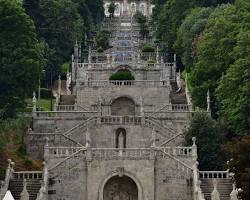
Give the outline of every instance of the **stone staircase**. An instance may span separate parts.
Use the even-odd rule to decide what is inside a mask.
[[[10,180],[9,187],[8,189],[10,190],[15,200],[20,200],[20,195],[23,190],[23,186],[24,178],[25,177],[27,182],[27,190],[29,194],[29,200],[36,200],[38,194],[41,187],[42,177],[42,172],[38,174],[36,175],[38,176],[33,176],[32,178],[28,178],[28,176],[19,176],[15,173],[13,175],[12,179]],[[31,174],[30,172],[29,175]]]
[[[60,105],[74,105],[75,104],[76,96],[74,95],[61,95],[60,100]]]
[[[224,178],[222,179],[216,179],[217,181],[217,188],[220,194],[220,200],[230,200],[230,193],[231,193],[233,188],[232,187],[232,182],[230,178]],[[202,178],[204,179],[200,179],[201,181],[201,187],[202,191],[204,194],[206,200],[211,200],[211,194],[214,188],[213,183],[214,179]]]
[[[172,90],[170,94],[171,104],[187,104],[187,102],[186,95],[184,90],[185,90],[184,88],[186,87],[182,86],[182,88],[177,94],[176,91],[178,90],[177,83],[175,82],[171,82],[171,84]]]

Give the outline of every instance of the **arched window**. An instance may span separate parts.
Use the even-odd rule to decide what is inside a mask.
[[[126,130],[123,128],[119,128],[116,130],[115,137],[115,147],[118,148],[126,148]]]

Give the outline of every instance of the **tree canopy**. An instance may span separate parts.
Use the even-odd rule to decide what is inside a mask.
[[[44,50],[44,45],[38,42],[33,21],[31,19],[25,12],[19,0],[12,0],[6,1],[4,0],[0,0],[0,55],[1,53],[0,68],[1,71],[0,76],[0,117],[3,118],[15,115],[16,108],[25,107],[24,100],[27,96],[31,96],[33,91],[37,86],[40,72],[45,63],[43,58]]]

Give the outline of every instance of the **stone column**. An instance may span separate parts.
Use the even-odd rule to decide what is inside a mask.
[[[196,163],[198,158],[197,149],[196,141],[196,137],[193,137],[192,139],[193,143],[192,148],[192,160]]]
[[[44,138],[46,139],[46,142],[44,148],[44,159],[46,162],[49,158],[49,148],[48,150],[49,144],[49,138],[48,137]]]
[[[217,189],[217,183],[216,179],[214,179],[213,184],[214,188],[211,194],[211,200],[220,200],[220,194]]]
[[[208,89],[207,94],[207,112],[210,112],[211,111],[210,104],[211,103],[210,98],[210,92]]]
[[[27,183],[26,179],[24,179],[23,184],[23,191],[22,191],[20,196],[20,200],[29,200],[29,194],[27,190]]]
[[[33,105],[33,112],[36,112],[36,105],[37,103],[36,94],[37,93],[33,92],[33,97],[32,101]]]

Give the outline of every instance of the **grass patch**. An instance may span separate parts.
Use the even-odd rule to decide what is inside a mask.
[[[51,111],[51,100],[49,99],[40,99],[40,102],[37,101],[37,107],[40,107],[40,110],[43,111]],[[30,98],[31,99],[26,99],[27,106],[26,110],[28,110],[32,111],[32,108],[31,110],[29,109],[33,107],[32,99]],[[52,99],[52,109],[54,104],[55,103],[55,99]]]

